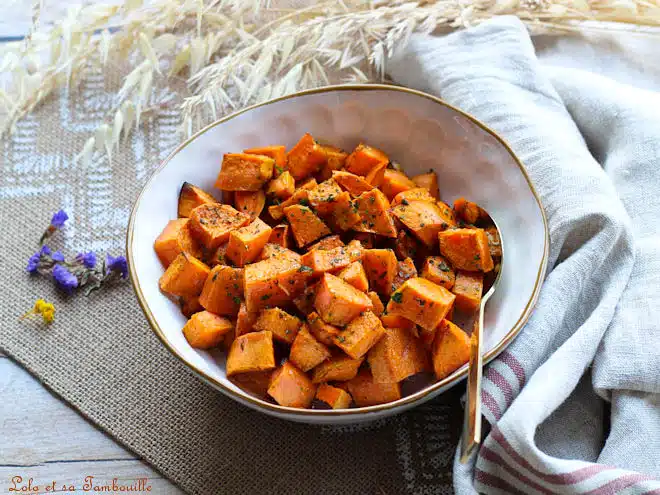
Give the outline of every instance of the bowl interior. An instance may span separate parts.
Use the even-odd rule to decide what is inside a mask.
[[[177,216],[177,194],[184,180],[211,191],[224,153],[264,145],[283,144],[290,148],[306,131],[322,142],[332,143],[348,151],[362,141],[382,149],[410,175],[435,170],[438,175],[442,199],[450,203],[462,195],[480,204],[491,214],[501,230],[505,252],[502,279],[486,310],[484,349],[489,359],[503,349],[520,329],[532,309],[544,271],[547,246],[547,231],[541,206],[524,171],[510,151],[500,140],[471,118],[434,98],[410,90],[373,86],[337,87],[303,93],[251,108],[207,128],[178,148],[147,183],[135,207],[129,227],[128,247],[132,278],[140,301],[156,331],[174,353],[216,385],[221,384],[235,399],[248,396],[226,378],[223,353],[201,351],[191,348],[184,338],[181,330],[186,321],[178,307],[159,291],[158,280],[164,271],[153,249],[153,243],[167,222]],[[400,402],[407,405],[414,399],[436,394],[457,382],[465,373],[465,367],[441,382]],[[305,414],[327,414],[329,411],[304,411]],[[386,407],[393,410],[399,405],[395,402]],[[292,409],[291,414],[304,413]],[[279,407],[268,404],[271,410]],[[374,408],[361,408],[366,412]]]

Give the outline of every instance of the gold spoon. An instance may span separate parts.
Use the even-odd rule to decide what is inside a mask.
[[[460,463],[465,463],[481,440],[481,388],[483,361],[482,344],[484,311],[486,304],[493,294],[501,278],[503,258],[503,246],[501,232],[491,217],[487,215],[488,221],[497,229],[502,255],[499,262],[495,265],[496,274],[484,277],[484,287],[485,293],[482,297],[478,316],[470,340],[470,354],[467,385],[467,393],[461,449]]]

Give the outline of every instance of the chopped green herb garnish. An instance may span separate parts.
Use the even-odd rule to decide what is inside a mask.
[[[261,298],[262,301],[268,300],[271,296],[272,295],[267,294],[265,296],[264,294]]]
[[[241,302],[241,299],[237,296],[233,296],[233,301],[235,304],[239,304],[240,306]]]
[[[392,300],[397,303],[401,303],[402,301],[402,293],[400,292],[395,292],[391,297]]]
[[[304,273],[307,272],[313,272],[313,270],[311,267],[304,265],[302,265],[298,270],[298,272]]]
[[[409,202],[404,198],[403,200],[402,198],[401,204],[405,206],[408,206],[409,204]]]

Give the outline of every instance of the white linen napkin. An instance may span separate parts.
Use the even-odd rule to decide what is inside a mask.
[[[389,61],[388,70],[394,82],[435,94],[477,117],[504,137],[523,161],[541,197],[549,221],[551,246],[548,272],[535,313],[513,344],[486,368],[483,393],[484,415],[492,427],[478,452],[466,467],[455,461],[455,489],[460,493],[658,493],[660,488],[660,93],[629,86],[580,69],[544,66],[538,60],[525,27],[517,18],[504,17],[443,37],[415,35],[408,46]],[[611,402],[611,416],[608,420],[602,398]]]

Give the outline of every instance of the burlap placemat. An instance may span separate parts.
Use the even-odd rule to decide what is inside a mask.
[[[74,164],[73,158],[113,104],[107,85],[118,83],[93,73],[75,94],[61,93],[19,124],[14,135],[2,143],[0,190],[2,293],[0,297],[0,347],[91,421],[146,460],[189,493],[402,494],[451,493],[451,464],[461,422],[460,390],[449,393],[406,414],[364,426],[346,427],[315,427],[276,420],[236,404],[201,381],[163,347],[147,325],[129,283],[91,296],[65,297],[54,290],[50,281],[28,276],[24,267],[52,213],[63,207],[71,217],[65,230],[57,235],[51,246],[73,253],[85,249],[122,254],[130,207],[150,173],[178,142],[176,111],[166,111],[149,121],[110,162],[102,158],[85,167]],[[58,309],[55,325],[46,327],[17,320],[39,296],[55,302]]]

